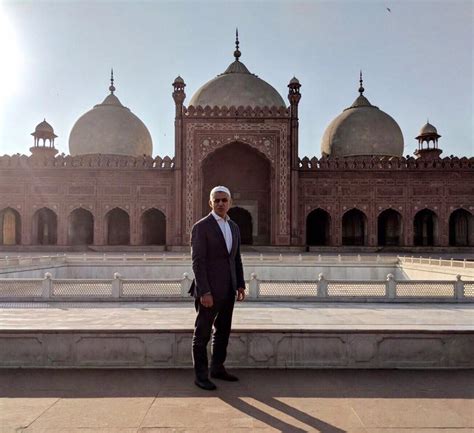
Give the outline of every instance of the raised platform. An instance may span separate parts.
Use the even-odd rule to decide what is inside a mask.
[[[241,368],[474,368],[474,305],[462,304],[335,304],[267,302],[252,303],[239,303],[235,310],[233,331],[229,349],[228,365]],[[179,368],[191,366],[190,348],[195,313],[191,303],[56,303],[0,303],[0,367],[155,368]]]

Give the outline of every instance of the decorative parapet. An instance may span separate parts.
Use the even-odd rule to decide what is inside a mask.
[[[413,157],[391,157],[362,156],[358,157],[352,157],[338,158],[324,157],[318,158],[314,157],[310,159],[306,157],[299,159],[299,168],[302,170],[345,170],[349,169],[364,170],[401,170],[424,169],[431,170],[474,169],[474,157],[469,158],[465,157],[460,158],[456,157],[448,157],[429,160],[418,159]]]
[[[165,169],[170,169],[174,168],[174,159],[167,156],[163,158],[158,156],[154,158],[148,156],[136,157],[132,156],[112,155],[98,154],[71,156],[62,154],[55,157],[51,156],[40,157],[16,154],[14,155],[5,155],[0,157],[0,168],[29,168],[36,167],[40,168],[44,167],[75,168],[140,168]]]
[[[266,118],[270,117],[285,118],[289,118],[291,114],[290,108],[272,106],[274,107],[257,107],[253,108],[249,106],[245,107],[241,106],[237,107],[233,106],[229,107],[224,106],[220,107],[216,106],[212,107],[208,106],[203,107],[201,106],[194,106],[190,105],[189,107],[183,107],[183,117],[201,117],[206,118],[210,117],[217,118],[235,118],[239,117],[250,118]]]

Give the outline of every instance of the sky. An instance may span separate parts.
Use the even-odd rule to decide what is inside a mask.
[[[473,0],[417,1],[404,0],[260,1],[176,1],[10,1],[0,0],[0,154],[30,154],[35,126],[45,118],[55,128],[57,149],[67,155],[69,134],[76,120],[108,95],[110,68],[114,68],[116,96],[147,125],[153,140],[153,156],[174,156],[174,106],[171,82],[180,74],[187,84],[185,105],[200,86],[224,71],[233,60],[235,28],[239,28],[241,60],[251,72],[268,82],[287,100],[287,83],[295,75],[301,82],[299,156],[321,156],[320,143],[326,126],[358,97],[359,70],[363,70],[365,95],[371,103],[392,116],[400,125],[405,141],[404,155],[412,154],[417,147],[416,136],[427,120],[438,128],[443,155],[474,156],[473,75]]]

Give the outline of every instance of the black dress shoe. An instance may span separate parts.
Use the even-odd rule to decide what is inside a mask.
[[[201,389],[208,390],[214,390],[217,388],[215,384],[208,379],[200,379],[196,378],[195,381],[196,386],[200,387]]]
[[[236,376],[231,374],[224,370],[223,371],[211,372],[210,376],[213,378],[222,380],[226,381],[235,382],[239,380]]]

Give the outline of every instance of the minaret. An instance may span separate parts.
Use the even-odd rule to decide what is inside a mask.
[[[298,109],[298,105],[301,98],[300,89],[301,85],[299,81],[296,77],[293,77],[288,84],[289,93],[288,94],[288,99],[290,103],[290,132],[291,160],[291,176],[290,180],[291,184],[290,188],[291,200],[290,208],[291,234],[290,241],[292,245],[299,245],[301,241],[298,236],[299,232],[298,221],[298,205],[299,207],[298,196],[299,163],[298,146],[299,128]]]
[[[418,141],[418,149],[414,153],[416,158],[433,159],[438,159],[443,150],[438,147],[438,139],[442,136],[437,133],[437,129],[427,120],[427,122],[421,129],[419,134],[416,138]],[[426,142],[426,148],[424,145]],[[432,144],[430,147],[430,142]]]
[[[58,150],[54,146],[54,141],[57,136],[54,132],[53,128],[45,119],[35,127],[35,131],[31,134],[34,138],[34,146],[30,148],[30,150],[33,156],[53,156],[57,154]],[[42,140],[42,143],[39,141]]]

